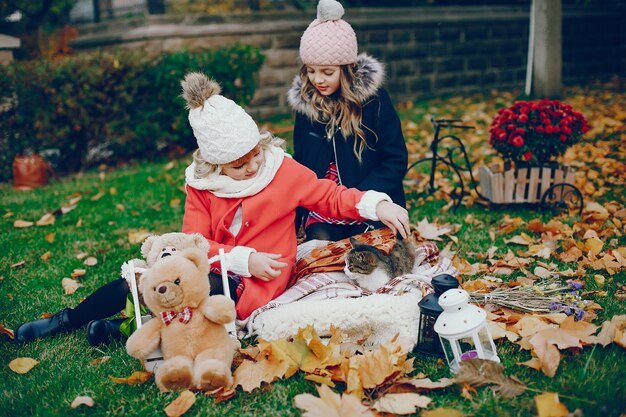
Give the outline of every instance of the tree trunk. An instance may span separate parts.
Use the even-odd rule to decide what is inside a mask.
[[[534,38],[532,90],[535,95],[542,98],[556,98],[560,96],[562,84],[562,23],[561,0],[534,0],[532,9],[534,22],[534,34]]]

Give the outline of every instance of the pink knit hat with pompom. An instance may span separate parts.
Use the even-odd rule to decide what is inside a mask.
[[[320,0],[317,7],[317,18],[310,24],[301,37],[300,46],[300,55],[302,62],[306,65],[342,65],[355,63],[357,58],[357,40],[355,32],[349,24],[340,18],[344,15],[344,9],[338,1],[332,0]]]

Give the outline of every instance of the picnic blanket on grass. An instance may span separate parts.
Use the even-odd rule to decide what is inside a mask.
[[[432,292],[431,279],[440,274],[457,275],[449,259],[440,257],[436,243],[423,241],[416,246],[417,261],[412,273],[395,278],[374,293],[360,287],[343,272],[345,255],[351,248],[348,239],[339,242],[311,241],[299,245],[295,273],[297,281],[280,296],[254,311],[248,319],[237,323],[240,337],[256,336],[266,340],[282,339],[296,335],[299,329],[311,325],[321,337],[330,336],[331,325],[338,328],[346,341],[358,342],[371,348],[387,342],[398,335],[406,346],[415,346],[419,325],[419,312],[418,303],[427,293]],[[374,245],[387,252],[392,248],[394,236],[383,229],[356,236],[357,240],[368,243],[376,241]],[[300,270],[306,270],[307,274],[301,274]]]

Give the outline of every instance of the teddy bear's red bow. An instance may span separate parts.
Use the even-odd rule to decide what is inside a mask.
[[[187,324],[191,320],[192,316],[192,311],[190,307],[184,307],[181,312],[173,311],[161,312],[160,315],[163,322],[168,327],[178,315],[180,323]]]

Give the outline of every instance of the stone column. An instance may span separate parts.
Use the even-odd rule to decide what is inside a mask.
[[[532,91],[537,97],[554,98],[560,96],[562,84],[562,11],[561,0],[533,0],[534,6],[534,46]]]

